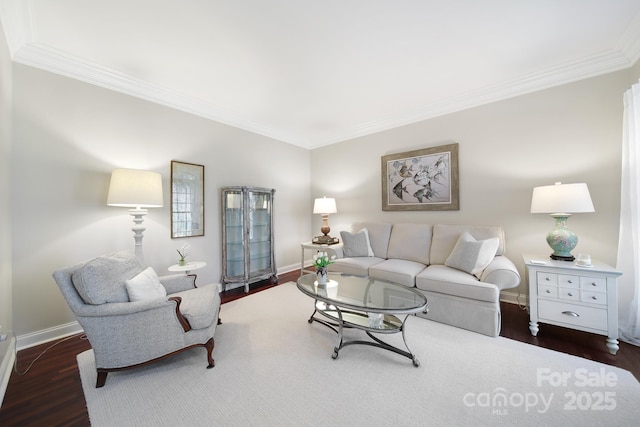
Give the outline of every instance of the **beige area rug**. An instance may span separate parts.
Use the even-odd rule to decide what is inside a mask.
[[[323,325],[306,323],[312,311],[312,300],[302,294],[292,282],[285,284],[221,306],[222,323],[216,331],[215,368],[206,370],[205,349],[195,349],[164,361],[140,369],[109,374],[106,384],[102,389],[94,389],[96,375],[92,350],[78,355],[78,363],[92,426],[368,426],[467,425],[569,426],[636,425],[640,416],[640,385],[628,371],[503,338],[492,338],[415,317],[407,319],[406,338],[422,364],[417,368],[406,358],[378,348],[358,345],[345,347],[335,361],[331,358],[336,334]],[[360,331],[350,330],[347,336],[360,339],[365,335]],[[394,344],[401,344],[401,335],[386,336]]]

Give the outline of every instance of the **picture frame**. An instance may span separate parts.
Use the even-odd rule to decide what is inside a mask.
[[[459,210],[459,181],[458,158],[458,143],[452,143],[435,147],[382,156],[381,160],[382,174],[382,211],[410,211],[419,210],[434,211]]]
[[[171,238],[193,237],[198,236],[204,236],[204,165],[201,165],[171,160]]]

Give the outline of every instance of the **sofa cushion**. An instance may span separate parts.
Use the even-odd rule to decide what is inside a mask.
[[[483,240],[477,240],[468,232],[464,231],[460,235],[454,249],[445,261],[445,265],[474,275],[482,272],[491,262],[494,258],[499,245],[499,239],[495,237]]]
[[[367,229],[363,227],[358,233],[352,233],[345,231],[340,232],[343,244],[344,257],[371,257],[375,256],[371,247]]]
[[[359,223],[353,223],[351,229],[352,232],[357,232],[364,228],[368,229],[368,233],[371,247],[375,257],[386,259],[389,240],[392,228],[392,224],[388,223],[361,222]]]
[[[392,259],[408,260],[427,265],[429,264],[429,258],[432,236],[432,226],[425,224],[394,224],[391,232],[387,254],[387,258]]]
[[[388,259],[369,268],[369,276],[372,277],[397,283],[411,287],[415,287],[415,277],[427,266],[424,264],[408,260],[396,259]]]
[[[151,266],[149,267],[137,275],[125,282],[129,300],[133,302],[150,299],[166,297],[167,293],[165,288],[161,283],[156,273]]]
[[[220,297],[216,285],[208,285],[168,295],[171,297],[180,297],[182,300],[180,306],[180,311],[188,321],[192,329],[201,329],[209,327],[215,321],[217,321],[217,309],[220,305]]]
[[[120,302],[128,302],[129,298],[126,288],[126,280],[131,279],[143,270],[133,252],[121,251],[107,256],[101,256],[86,263],[72,274],[72,282],[85,303],[94,305],[107,303]]]
[[[376,257],[352,257],[350,258],[339,258],[327,267],[329,272],[338,272],[351,275],[362,276],[368,276],[370,267],[386,260]]]
[[[430,265],[416,276],[416,288],[423,290],[428,291],[482,301],[493,302],[499,301],[500,290],[496,285],[479,281],[475,277],[465,272],[442,265]]]
[[[498,238],[500,242],[496,255],[503,255],[505,250],[505,245],[504,234],[502,228],[498,226],[478,226],[448,225],[438,224],[433,226],[433,236],[431,245],[430,264],[438,264],[443,265],[453,250],[460,234],[464,231],[469,232],[476,240],[482,240],[494,237]]]

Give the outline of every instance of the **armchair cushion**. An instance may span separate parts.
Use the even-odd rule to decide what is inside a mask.
[[[126,280],[131,279],[143,270],[133,253],[125,251],[121,251],[110,255],[97,257],[87,262],[80,268],[73,272],[72,279],[73,284],[85,303],[94,305],[107,303],[124,302],[129,302],[129,297],[126,288]]]
[[[188,321],[192,329],[201,329],[209,327],[218,317],[218,312],[215,308],[220,306],[220,297],[218,291],[218,287],[215,285],[204,286],[176,293],[170,295],[170,297],[180,297],[182,300],[180,306],[180,311]]]
[[[152,267],[148,267],[140,273],[131,279],[125,281],[126,287],[130,302],[139,301],[149,299],[166,297],[167,293],[165,288],[162,285],[156,273]]]

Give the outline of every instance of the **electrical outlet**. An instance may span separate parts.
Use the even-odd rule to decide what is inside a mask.
[[[0,334],[0,342],[5,341],[7,338],[7,334],[1,333]]]

